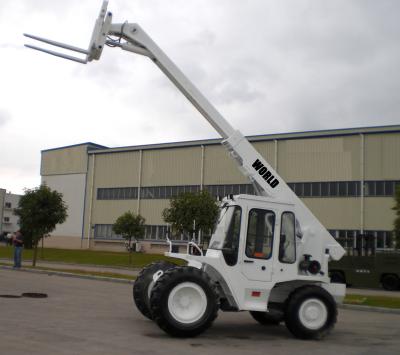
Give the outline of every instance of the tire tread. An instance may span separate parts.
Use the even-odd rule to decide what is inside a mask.
[[[172,268],[176,265],[167,261],[155,261],[148,265],[143,268],[139,273],[134,283],[133,290],[133,296],[134,302],[139,311],[146,317],[152,321],[152,314],[149,306],[145,298],[147,294],[147,288],[149,284],[149,277],[155,273],[159,269],[165,270],[167,268]]]

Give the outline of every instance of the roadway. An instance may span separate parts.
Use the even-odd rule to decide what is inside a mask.
[[[47,294],[48,298],[39,299],[27,298],[0,298],[0,354],[10,355],[19,354],[98,354],[116,355],[133,354],[169,354],[173,355],[202,354],[206,353],[211,355],[229,351],[229,355],[244,354],[336,354],[397,354],[400,347],[400,314],[392,314],[340,309],[338,322],[332,333],[322,341],[302,341],[294,338],[283,325],[276,327],[264,327],[256,323],[246,312],[236,313],[220,313],[212,328],[199,337],[190,339],[175,339],[166,335],[152,322],[144,318],[132,304],[132,285],[128,284],[71,278],[3,269],[0,273],[0,295],[19,295],[26,292],[38,292]]]

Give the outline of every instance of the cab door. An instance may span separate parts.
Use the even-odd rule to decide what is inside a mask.
[[[272,253],[276,215],[274,211],[265,209],[254,208],[249,210],[248,217],[247,230],[245,243],[242,257],[241,272],[245,275],[247,279],[255,281],[270,281],[272,277]]]

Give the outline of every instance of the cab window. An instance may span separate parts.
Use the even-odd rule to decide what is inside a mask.
[[[296,259],[296,242],[295,238],[296,234],[296,222],[294,214],[291,212],[283,212],[281,220],[281,229],[279,251],[279,261],[283,263],[294,263]]]
[[[275,214],[271,211],[259,209],[252,209],[249,213],[249,217],[245,253],[247,257],[259,259],[268,259],[271,257],[272,253],[273,238],[275,221]]]
[[[240,239],[241,215],[242,211],[239,206],[235,206],[232,215],[223,245],[222,251],[226,264],[230,266],[236,265],[238,258],[239,243]]]

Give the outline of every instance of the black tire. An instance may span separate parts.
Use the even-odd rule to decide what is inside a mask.
[[[340,271],[331,271],[330,274],[330,278],[332,283],[338,283],[345,284],[346,282],[346,280],[344,274]]]
[[[381,282],[382,282],[382,286],[385,290],[392,291],[398,290],[400,287],[400,281],[398,276],[394,274],[387,274],[383,276]]]
[[[290,332],[296,337],[302,339],[320,339],[327,335],[333,328],[337,319],[337,309],[336,304],[332,296],[327,291],[320,287],[316,286],[304,286],[294,291],[290,296],[287,302],[285,312],[285,323]],[[326,317],[321,316],[321,320],[315,320],[315,313],[320,310],[326,311]],[[308,315],[306,312],[308,306]],[[316,323],[312,324],[313,320]],[[310,319],[304,319],[308,317]]]
[[[271,309],[267,312],[264,312],[250,311],[250,315],[258,322],[263,325],[279,325],[284,319],[284,312],[280,310],[275,309]]]
[[[168,269],[160,278],[155,285],[151,295],[150,302],[152,315],[154,320],[162,330],[175,337],[191,337],[196,336],[208,329],[216,318],[219,307],[219,298],[216,287],[206,273],[196,268],[185,266]],[[201,309],[193,320],[184,321],[178,317],[176,309],[169,309],[173,303],[178,304],[181,308],[194,309],[200,304]],[[194,303],[193,299],[184,301],[190,303],[185,305],[180,305],[179,292],[191,292],[194,290],[194,295],[200,296],[198,304]],[[181,291],[186,289],[189,291]],[[202,306],[200,302],[204,302]]]
[[[147,318],[152,319],[150,308],[149,290],[149,286],[152,286],[153,276],[156,272],[160,270],[165,271],[177,265],[166,261],[158,261],[150,264],[143,268],[138,275],[134,283],[133,288],[133,296],[134,302],[138,310]]]

